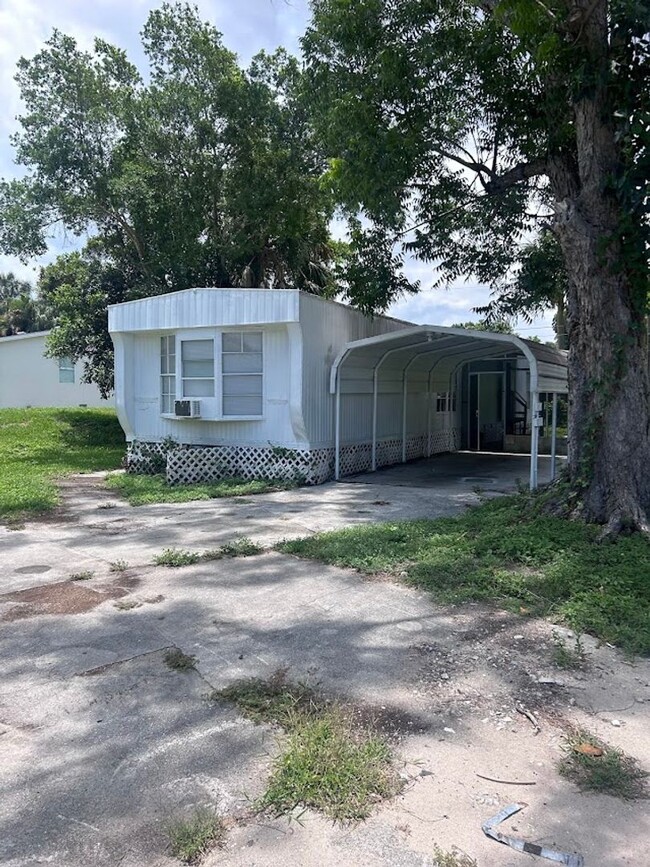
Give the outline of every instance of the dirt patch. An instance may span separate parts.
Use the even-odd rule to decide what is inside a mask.
[[[3,621],[10,622],[42,615],[75,614],[83,614],[93,609],[106,600],[126,596],[128,591],[120,587],[113,587],[102,591],[98,591],[79,586],[78,583],[66,581],[32,588],[1,595],[0,602],[16,603],[2,617]]]
[[[123,576],[113,580],[112,586],[121,589],[130,590],[136,589],[142,582],[141,578],[134,576]]]
[[[382,706],[370,704],[353,704],[342,700],[342,706],[356,726],[372,731],[376,731],[392,742],[399,743],[407,737],[417,734],[424,734],[432,730],[431,719],[395,706]]]

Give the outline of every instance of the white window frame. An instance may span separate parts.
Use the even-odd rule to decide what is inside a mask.
[[[175,400],[177,399],[177,389],[176,385],[177,381],[176,358],[177,342],[174,334],[165,334],[160,336],[159,345],[159,364],[160,368],[159,372],[160,392],[160,411],[162,416],[172,416],[173,414]],[[172,340],[174,345],[174,368],[172,372],[163,373],[162,366],[163,351],[162,350],[163,340],[167,341],[166,346],[167,347],[166,358],[170,357],[168,340]],[[169,380],[173,380],[173,390],[166,392],[164,387],[166,382],[169,384]],[[169,399],[170,405],[169,412],[165,408],[165,398]]]
[[[217,342],[215,337],[201,336],[188,337],[182,338],[176,342],[177,351],[177,370],[180,364],[180,389],[183,400],[212,400],[217,397],[216,364],[216,352]],[[183,372],[183,345],[195,342],[212,343],[212,376],[185,376]],[[212,382],[212,394],[206,395],[195,395],[187,394],[185,388],[185,383],[189,381],[196,382]]]
[[[172,334],[161,334],[160,337],[167,336],[175,338],[175,392],[172,403],[172,412],[168,413],[162,411],[162,374],[159,374],[160,408],[161,417],[186,423],[187,421],[176,416],[173,410],[173,401],[178,400],[198,400],[201,404],[201,417],[192,421],[224,422],[261,421],[265,420],[266,396],[266,373],[267,339],[265,328],[258,326],[236,326],[217,329],[206,329],[202,328],[178,330]],[[222,342],[223,334],[234,333],[262,333],[262,413],[258,415],[223,415],[223,351]],[[182,342],[209,339],[214,340],[214,397],[189,396],[183,398],[182,373]]]
[[[456,391],[448,391],[446,392],[437,392],[436,395],[436,408],[435,406],[436,413],[452,413],[456,411]]]
[[[220,333],[221,341],[220,364],[221,368],[220,375],[221,409],[222,418],[225,420],[232,420],[243,419],[247,420],[260,419],[264,417],[265,395],[265,377],[264,373],[265,365],[265,346],[264,331],[259,328],[248,327],[250,328],[239,328],[225,329]],[[241,334],[243,340],[243,335],[248,334],[259,334],[261,337],[261,354],[262,358],[261,371],[257,372],[224,372],[223,367],[223,358],[224,354],[223,339],[224,335]],[[224,388],[224,380],[231,376],[240,376],[260,377],[262,386],[260,395],[261,407],[261,413],[257,415],[240,415],[226,414],[223,409],[225,393]]]
[[[59,384],[75,384],[76,380],[75,363],[67,356],[58,358],[58,378]],[[72,374],[71,378],[61,378],[64,373]]]

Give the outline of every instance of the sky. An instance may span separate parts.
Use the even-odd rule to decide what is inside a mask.
[[[162,4],[151,0],[0,0],[0,177],[8,179],[20,173],[14,163],[10,135],[17,127],[16,116],[21,113],[20,95],[13,79],[20,56],[31,57],[39,50],[55,28],[76,38],[81,48],[91,48],[94,38],[98,36],[126,50],[131,60],[138,64],[141,59],[139,33],[150,10]],[[227,47],[236,52],[244,65],[261,49],[272,50],[281,45],[292,53],[300,54],[299,40],[309,20],[308,0],[194,0],[204,19],[213,22],[222,33]],[[432,265],[409,260],[405,269],[408,277],[421,281],[421,292],[398,301],[387,311],[393,316],[418,323],[449,325],[479,318],[471,308],[487,303],[489,290],[470,281],[459,281],[449,290],[431,288],[435,275]],[[80,243],[74,238],[57,237],[46,257],[24,265],[17,258],[0,255],[0,272],[11,270],[20,277],[34,282],[40,266],[55,258],[58,253],[76,248]],[[553,334],[550,315],[533,323],[518,323],[517,331],[525,337],[536,335],[543,340],[552,340]]]

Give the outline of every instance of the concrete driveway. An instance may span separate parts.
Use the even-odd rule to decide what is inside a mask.
[[[206,864],[246,867],[349,865],[355,867],[434,867],[433,846],[460,847],[485,867],[514,867],[532,860],[484,838],[480,823],[515,799],[529,804],[514,824],[520,837],[586,855],[588,865],[614,867],[643,863],[650,836],[646,806],[581,794],[556,774],[563,720],[583,724],[650,766],[650,667],[647,661],[627,662],[611,649],[587,642],[592,662],[587,672],[560,676],[551,664],[551,626],[475,605],[450,610],[432,604],[426,595],[391,582],[366,580],[355,573],[269,552],[258,556],[172,569],[151,566],[152,556],[170,545],[199,551],[245,535],[264,543],[351,523],[450,514],[477,500],[472,481],[435,488],[349,482],[237,500],[132,508],[117,502],[97,477],[78,477],[65,483],[63,508],[57,518],[16,531],[0,530],[4,595],[0,596],[2,679],[0,687],[0,862],[13,867],[50,863],[62,867],[161,867],[175,863],[166,849],[165,824],[197,805],[215,805],[231,823],[226,849],[209,857]],[[334,826],[313,814],[300,824],[251,815],[250,800],[262,791],[277,744],[276,731],[244,721],[229,704],[207,700],[211,691],[246,676],[267,677],[280,668],[293,678],[368,708],[390,724],[405,786],[404,793],[357,827]],[[198,657],[196,671],[169,671],[162,658],[170,646]],[[539,736],[515,708],[523,700],[542,721]],[[70,582],[71,572],[94,571],[89,581]]]
[[[453,492],[474,490],[504,492],[513,491],[522,486],[528,488],[530,468],[530,457],[526,455],[503,453],[481,453],[466,451],[435,456],[389,467],[373,473],[364,473],[344,479],[346,483],[352,482],[360,484],[402,486],[416,488],[425,487],[432,491]],[[549,456],[538,456],[538,476],[540,485],[551,481],[551,460]],[[558,456],[558,470],[565,459]]]

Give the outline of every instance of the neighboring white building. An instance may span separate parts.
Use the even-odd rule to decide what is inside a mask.
[[[96,386],[81,383],[83,363],[74,364],[68,359],[54,359],[44,356],[48,331],[0,337],[0,408],[55,407],[111,407],[114,401],[102,399]]]
[[[368,317],[345,305],[293,290],[247,289],[194,289],[115,305],[109,308],[109,328],[115,348],[115,393],[118,416],[131,446],[131,467],[144,469],[154,453],[165,457],[169,482],[188,482],[228,476],[299,476],[311,483],[457,448],[504,448],[507,434],[532,435],[532,450],[536,453],[539,429],[531,420],[541,394],[566,393],[566,362],[563,353],[513,336],[412,324],[382,316]],[[518,395],[523,377],[527,392]]]

